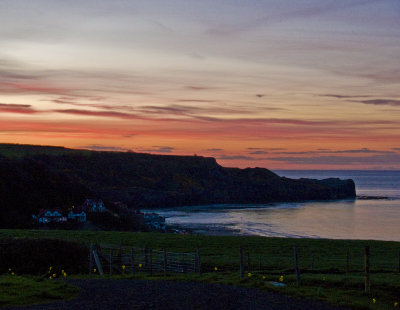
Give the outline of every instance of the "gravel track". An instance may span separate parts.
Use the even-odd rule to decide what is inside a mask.
[[[28,306],[3,308],[10,310],[24,309],[29,310],[84,309],[90,310],[141,309],[145,310],[152,309],[174,310],[178,309],[187,310],[192,309],[201,310],[225,309],[252,310],[284,310],[288,309],[317,310],[344,310],[344,308],[332,307],[323,303],[288,297],[280,294],[254,289],[224,285],[192,282],[159,281],[139,280],[113,280],[107,279],[97,280],[91,279],[89,280],[71,280],[67,282],[82,287],[81,291],[75,299],[66,301],[59,301],[47,304]]]

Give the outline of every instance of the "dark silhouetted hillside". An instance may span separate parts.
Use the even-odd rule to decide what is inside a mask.
[[[0,175],[0,203],[11,212],[19,212],[23,210],[31,214],[33,210],[43,206],[77,203],[86,195],[93,195],[109,201],[121,201],[127,203],[130,208],[145,208],[190,205],[236,203],[262,203],[282,201],[319,200],[350,198],[355,197],[355,186],[352,180],[327,179],[322,181],[307,179],[296,180],[280,177],[267,169],[259,168],[240,169],[236,168],[225,168],[219,165],[214,158],[207,158],[199,156],[172,156],[135,153],[85,151],[61,148],[0,144]],[[3,217],[0,223],[5,223]]]

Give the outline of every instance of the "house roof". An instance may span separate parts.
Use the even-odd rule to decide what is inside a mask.
[[[75,210],[71,210],[69,213],[69,214],[72,213],[73,215],[80,216],[82,215],[83,212],[85,216],[86,215],[85,211],[81,210],[79,211]]]
[[[103,205],[103,201],[100,199],[89,199],[89,198],[85,200],[84,204],[89,203],[102,203]]]
[[[56,211],[60,213],[62,215],[63,215],[63,211],[60,209],[45,209],[43,208],[39,211],[38,216],[39,218],[43,216],[44,216],[44,214],[48,211],[52,212],[53,214]]]

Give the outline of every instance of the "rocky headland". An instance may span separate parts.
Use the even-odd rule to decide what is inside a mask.
[[[23,204],[30,209],[29,214],[33,214],[36,210],[49,205],[61,207],[81,200],[86,197],[98,197],[108,201],[120,201],[135,209],[191,205],[241,203],[245,204],[315,200],[326,200],[356,198],[354,180],[343,180],[332,178],[323,180],[305,179],[292,179],[279,176],[268,169],[260,168],[249,168],[243,169],[222,167],[212,158],[197,156],[176,156],[121,152],[104,152],[81,150],[74,150],[57,147],[46,147],[5,144],[0,144],[0,196],[4,206],[14,206],[14,213]]]

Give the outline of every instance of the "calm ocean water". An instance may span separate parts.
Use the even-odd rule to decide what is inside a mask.
[[[304,177],[318,179],[333,177],[338,177],[342,179],[352,178],[356,184],[357,195],[370,196],[384,196],[390,198],[386,200],[364,200],[360,199],[322,202],[280,203],[257,205],[243,205],[239,204],[225,205],[211,205],[191,207],[183,207],[157,210],[156,212],[166,217],[167,224],[193,229],[195,232],[207,234],[230,234],[287,237],[350,239],[367,239],[400,241],[400,171],[275,171],[278,175],[293,178],[299,178]]]

